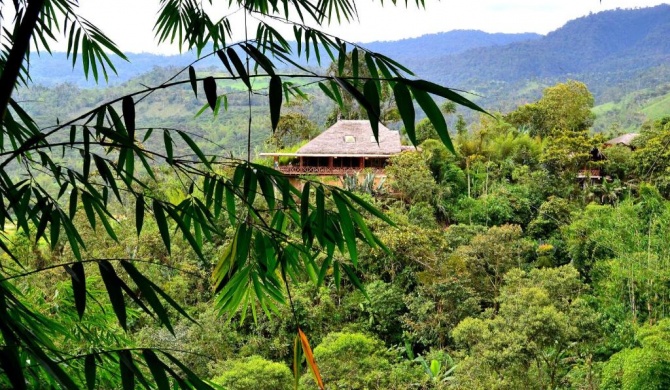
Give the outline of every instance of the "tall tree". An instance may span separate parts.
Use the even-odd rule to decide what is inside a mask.
[[[529,129],[530,134],[545,137],[551,135],[556,131],[566,131],[577,132],[589,129],[593,125],[594,115],[591,111],[594,104],[594,98],[584,83],[572,80],[565,83],[560,83],[545,89],[542,96],[537,102],[525,105],[505,116],[506,121],[520,127]]]

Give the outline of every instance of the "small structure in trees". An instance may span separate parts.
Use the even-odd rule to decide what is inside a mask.
[[[412,147],[402,146],[399,132],[391,130],[379,123],[378,140],[374,137],[369,120],[338,120],[336,123],[302,147],[295,153],[261,153],[261,156],[273,158],[275,168],[288,176],[309,175],[340,176],[355,174],[365,169],[369,169],[377,175],[384,175],[384,169],[390,157]],[[291,159],[288,164],[279,165],[279,157],[287,157]]]
[[[620,136],[607,141],[603,143],[603,148],[607,149],[606,148],[618,145],[626,146],[632,150],[635,150],[635,146],[633,144],[633,140],[639,136],[639,133],[628,133]]]

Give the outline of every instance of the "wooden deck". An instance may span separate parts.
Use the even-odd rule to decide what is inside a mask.
[[[328,168],[330,167],[298,166],[281,166],[274,168],[288,176],[310,175],[329,176],[335,176],[354,175],[359,173],[364,170],[374,173],[376,175],[385,175],[384,169],[378,168],[352,168],[336,167]]]

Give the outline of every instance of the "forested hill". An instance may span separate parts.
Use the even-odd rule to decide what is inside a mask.
[[[635,72],[670,62],[670,5],[665,4],[650,8],[607,11],[583,17],[569,22],[559,29],[544,36],[536,34],[493,34],[472,30],[459,30],[397,41],[366,43],[364,47],[400,60],[424,78],[449,85],[470,89],[493,81],[514,82],[599,73],[615,73],[629,76]],[[77,71],[72,72],[63,53],[55,53],[54,56],[32,56],[31,75],[36,83],[48,85],[69,82],[81,85],[86,83]],[[163,56],[144,53],[128,53],[131,63],[116,60],[119,76],[110,78],[110,83],[123,82],[151,70],[156,66],[184,66],[196,58],[193,54],[178,56]],[[203,62],[201,66],[221,65],[215,59]],[[491,95],[490,91],[484,88],[483,93]]]
[[[670,5],[665,4],[650,8],[627,10],[620,9],[593,14],[572,21],[542,38],[498,46],[476,48],[460,54],[444,56],[428,60],[417,58],[409,64],[423,76],[452,85],[465,86],[477,80],[514,82],[523,80],[548,78],[589,73],[633,72],[670,62],[670,12]]]
[[[451,54],[461,53],[474,48],[507,44],[532,39],[539,39],[541,35],[531,33],[519,34],[488,33],[476,30],[457,30],[443,33],[426,35],[416,38],[385,42],[375,42],[363,44],[366,48],[399,60],[404,61],[411,59],[422,59]],[[139,75],[149,72],[155,67],[185,66],[196,59],[195,53],[165,56],[147,53],[127,53],[130,62],[123,61],[113,55],[111,56],[119,74],[110,76],[110,84],[124,82]],[[93,85],[92,81],[87,82],[78,70],[73,70],[64,53],[54,53],[53,56],[46,55],[40,56],[34,55],[31,59],[31,75],[36,84],[53,85],[67,82],[76,84],[80,86]],[[217,58],[203,60],[197,67],[221,66]],[[300,62],[305,62],[298,58],[294,59]]]
[[[594,128],[599,131],[615,126],[631,131],[648,119],[656,119],[665,114],[670,106],[670,33],[670,4],[648,8],[607,11],[579,18],[544,36],[533,34],[493,34],[471,30],[461,30],[390,42],[374,42],[363,45],[369,49],[392,57],[406,65],[421,77],[448,86],[477,92],[481,97],[472,97],[489,110],[507,112],[522,104],[537,100],[545,87],[570,79],[583,81],[595,97],[597,118]],[[56,53],[52,56],[32,57],[31,76],[36,84],[51,86],[68,82],[80,87],[93,85],[92,81],[86,82],[77,69],[73,71],[63,53]],[[120,84],[152,71],[156,67],[184,66],[195,59],[195,55],[163,56],[144,53],[127,53],[131,62],[115,60],[119,75],[110,78],[110,85]],[[222,68],[217,58],[211,58],[196,65],[203,67],[215,66]],[[465,111],[467,121],[476,121],[474,114]],[[154,74],[165,70],[155,69]]]

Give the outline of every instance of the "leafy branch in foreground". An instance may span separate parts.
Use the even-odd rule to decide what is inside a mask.
[[[73,120],[42,130],[9,92],[20,78],[27,79],[30,72],[14,59],[23,57],[29,37],[38,37],[46,51],[62,16],[73,65],[81,54],[84,72],[98,78],[99,68],[107,79],[106,65],[115,70],[105,50],[124,56],[103,33],[76,14],[76,2],[63,0],[25,1],[13,2],[18,12],[14,31],[4,30],[10,43],[0,57],[2,86],[8,83],[7,102],[0,101],[0,112],[4,112],[0,142],[0,226],[15,225],[16,232],[0,231],[0,248],[19,270],[26,267],[10,246],[11,234],[24,234],[36,242],[45,241],[52,251],[66,242],[76,261],[62,267],[71,279],[75,309],[81,322],[86,320],[91,270],[86,270],[83,262],[95,262],[118,324],[128,331],[127,300],[174,333],[167,309],[193,320],[175,300],[135,266],[132,258],[113,264],[108,259],[84,259],[88,249],[80,220],[118,242],[116,205],[134,206],[136,235],[140,238],[147,216],[154,221],[168,254],[180,236],[204,264],[213,263],[212,280],[218,310],[229,316],[240,310],[243,320],[250,307],[255,319],[258,305],[269,317],[289,296],[288,281],[306,277],[319,286],[330,271],[339,287],[343,273],[359,290],[363,288],[357,276],[359,241],[371,247],[385,248],[363,219],[366,212],[390,224],[390,219],[366,201],[346,190],[308,181],[299,189],[275,170],[251,162],[204,154],[192,137],[184,130],[136,126],[143,99],[154,91],[189,83],[197,97],[200,82],[208,105],[217,114],[227,98],[217,93],[217,84],[227,78],[198,77],[193,66],[186,68],[188,79],[173,81],[178,75],[160,85],[123,96],[95,108]],[[261,0],[236,4],[252,15],[289,15],[289,9],[298,14],[299,23],[293,24],[298,56],[314,57],[320,64],[323,50],[337,66],[337,74],[321,75],[297,63],[290,45],[269,23],[261,20],[255,39],[228,45],[233,30],[227,18],[214,22],[196,1],[163,0],[155,28],[159,42],[176,42],[200,53],[209,42],[232,79],[241,79],[250,94],[259,92],[251,81],[266,77],[272,129],[277,127],[283,102],[302,93],[292,78],[314,79],[324,93],[341,107],[344,95],[351,95],[366,112],[377,138],[383,82],[391,85],[398,109],[411,141],[415,143],[415,101],[430,119],[446,146],[453,151],[447,127],[432,94],[478,111],[485,111],[455,91],[423,80],[412,79],[410,71],[391,59],[305,26],[308,16],[321,25],[334,16],[348,20],[355,17],[354,2],[337,0],[318,2],[302,1],[278,4]],[[136,382],[146,387],[169,388],[171,379],[179,388],[211,388],[168,351],[117,349],[70,357],[51,340],[69,338],[66,327],[30,308],[14,285],[13,269],[5,260],[0,265],[0,332],[3,336],[0,382],[18,388],[49,383],[66,388],[95,387],[98,368],[118,363],[118,376],[124,388],[133,388]],[[173,203],[154,194],[150,187],[160,166],[168,168],[181,181],[186,197]],[[295,375],[300,375],[299,348],[323,389],[306,335],[297,327]],[[226,237],[220,223],[225,218],[235,231],[217,259],[206,258],[203,243]],[[57,192],[45,187],[37,176],[46,174],[56,185]],[[296,74],[279,74],[276,70],[281,63],[299,70]],[[354,57],[352,75],[345,74],[344,64],[348,55]],[[369,77],[363,77],[357,57],[362,56]],[[78,156],[78,164],[68,163],[67,157]],[[163,148],[146,147],[150,143]]]

